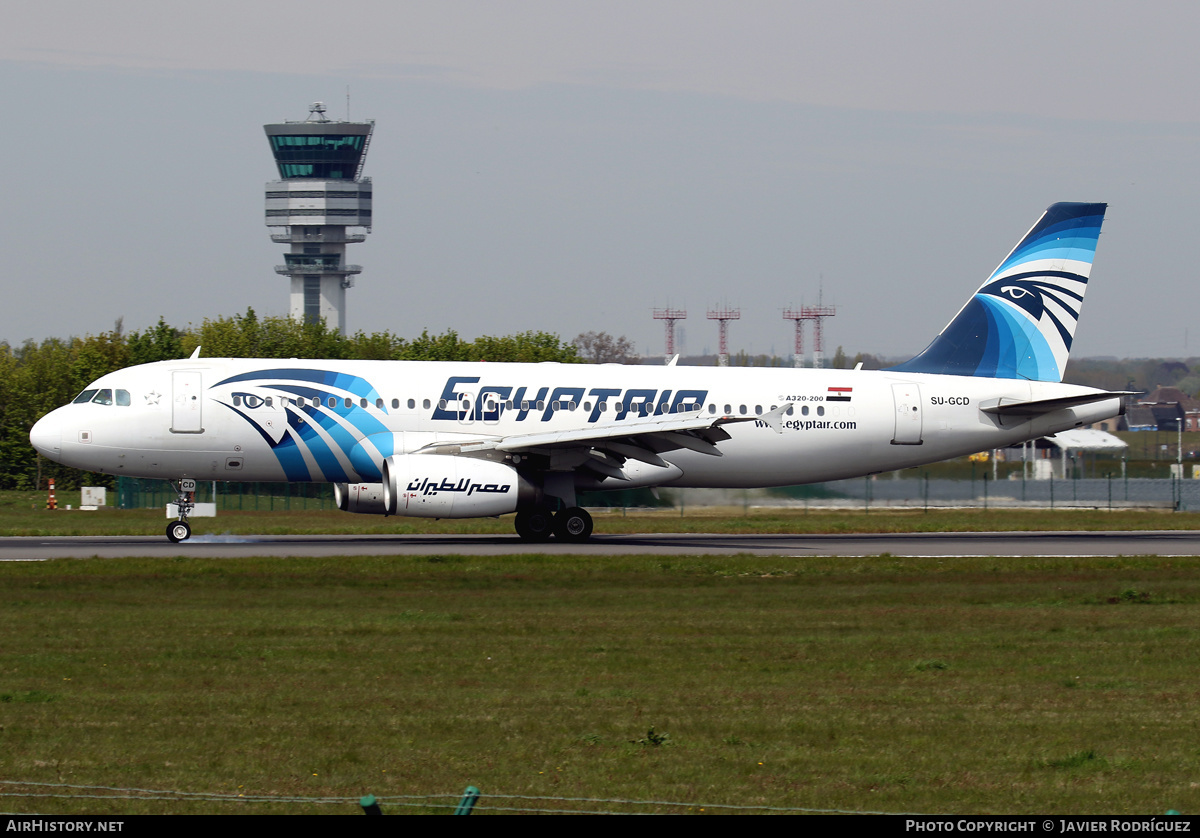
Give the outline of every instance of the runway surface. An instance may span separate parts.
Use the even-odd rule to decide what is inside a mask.
[[[0,537],[0,561],[24,561],[62,558],[169,557],[184,556],[212,558],[254,556],[298,557],[450,554],[488,556],[525,554],[602,556],[639,554],[666,555],[724,555],[745,554],[787,557],[828,556],[872,556],[886,553],[898,556],[1042,556],[1075,557],[1137,555],[1200,556],[1200,531],[1151,531],[1147,532],[1035,532],[924,534],[750,535],[686,534],[599,535],[586,544],[567,544],[554,541],[538,544],[523,542],[514,536],[474,535],[317,536],[199,536],[181,544],[170,544],[162,535],[139,537]]]

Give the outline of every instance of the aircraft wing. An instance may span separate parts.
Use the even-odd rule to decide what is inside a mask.
[[[626,479],[620,468],[628,458],[661,467],[670,466],[659,454],[674,450],[685,449],[712,456],[723,456],[717,445],[731,437],[722,426],[759,419],[782,434],[782,418],[790,406],[785,404],[765,414],[750,416],[701,416],[696,413],[646,416],[636,420],[567,431],[542,431],[447,445],[443,442],[430,445],[421,451],[469,454],[491,450],[513,454],[550,456],[553,469],[584,467],[605,476]]]

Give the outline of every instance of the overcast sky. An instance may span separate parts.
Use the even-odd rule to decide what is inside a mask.
[[[906,357],[923,349],[1051,202],[1104,200],[1110,206],[1075,347],[1077,356],[1200,356],[1200,292],[1190,257],[1196,237],[1200,136],[1200,4],[1085,2],[640,2],[231,2],[45,1],[8,7],[0,34],[3,178],[0,227],[8,292],[0,313],[0,341],[103,332],[122,316],[127,330],[238,313],[286,314],[289,280],[272,272],[285,248],[270,242],[263,220],[263,185],[277,177],[261,124],[306,117],[309,102],[324,100],[334,118],[350,117],[377,121],[364,174],[374,178],[374,231],[348,258],[365,269],[348,295],[348,329],[412,334],[454,328],[466,337],[538,328],[570,338],[587,329],[626,335],[647,355],[662,354],[663,336],[652,307],[686,307],[685,351],[716,351],[716,325],[704,319],[707,306],[740,306],[743,318],[729,328],[733,351],[789,353],[793,331],[780,310],[819,298],[839,308],[826,330],[828,347]]]

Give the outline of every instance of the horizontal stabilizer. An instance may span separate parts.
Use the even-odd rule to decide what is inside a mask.
[[[1132,391],[1113,391],[1109,392],[1096,392],[1073,396],[1029,401],[1005,402],[979,408],[982,412],[999,416],[1037,416],[1068,408],[1136,394]]]

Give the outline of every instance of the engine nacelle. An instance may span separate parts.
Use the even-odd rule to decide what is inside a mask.
[[[390,456],[383,461],[383,502],[387,513],[402,516],[444,518],[492,517],[516,511],[519,503],[532,503],[536,498],[536,489],[510,465],[480,459],[451,455],[411,454]]]
[[[382,484],[357,483],[334,483],[334,496],[337,507],[344,511],[363,514],[386,514],[387,510],[384,501],[384,492]]]

